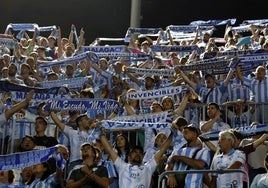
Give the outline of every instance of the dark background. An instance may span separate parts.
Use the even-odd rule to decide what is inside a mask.
[[[0,33],[4,33],[6,26],[10,23],[36,23],[40,26],[56,25],[61,27],[63,37],[67,37],[70,30],[71,24],[75,24],[78,34],[82,26],[85,31],[86,44],[90,43],[97,37],[124,37],[126,31],[130,25],[130,20],[131,0],[2,0],[0,4],[1,8],[0,15]],[[263,19],[268,18],[265,3],[264,1],[256,1],[248,2],[240,0],[225,0],[221,1],[203,0],[141,0],[141,27],[160,27],[164,29],[169,25],[186,25],[195,20],[224,19],[233,18],[237,18],[239,24],[244,20],[251,19]]]

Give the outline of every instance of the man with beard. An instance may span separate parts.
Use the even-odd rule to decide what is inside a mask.
[[[97,160],[97,155],[96,148],[90,144],[90,143],[86,142],[82,144],[80,149],[83,162],[83,165],[79,165],[75,166],[73,170],[71,171],[67,181],[67,185],[66,186],[67,188],[72,187],[82,187],[93,188],[98,187],[107,188],[109,184],[108,176],[108,172],[105,166],[101,165],[97,165],[98,161]]]
[[[121,159],[118,155],[113,149],[106,137],[105,134],[101,134],[100,139],[104,147],[107,151],[115,165],[116,169],[118,173],[119,181],[119,188],[126,188],[126,187],[130,188],[143,187],[145,188],[150,187],[151,178],[158,165],[160,162],[161,158],[166,151],[170,146],[172,140],[173,134],[172,130],[169,136],[161,146],[158,152],[154,154],[153,158],[147,162],[143,164],[143,148],[139,146],[136,146],[132,148],[128,156],[128,163],[127,163]]]
[[[167,161],[166,170],[168,171],[172,170],[175,171],[196,170],[200,170],[207,169],[210,164],[210,154],[208,149],[202,147],[202,142],[198,139],[199,130],[191,125],[183,127],[182,132],[184,138],[187,142],[185,145],[178,149],[174,149],[172,153],[169,157]],[[202,187],[203,183],[202,180],[204,175],[200,173],[188,173],[186,174],[169,174],[167,181],[168,186],[173,188],[182,187]]]
[[[94,138],[94,134],[97,132],[93,125],[94,125],[93,120],[88,117],[87,114],[82,114],[78,115],[76,119],[76,123],[77,129],[73,129],[72,127],[68,126],[67,126],[58,118],[56,113],[52,111],[51,111],[50,115],[52,119],[55,123],[60,129],[61,132],[69,139],[70,143],[70,161],[68,168],[68,172],[70,172],[74,166],[82,164],[81,155],[79,151],[79,150],[81,146],[84,142],[93,142],[95,137]]]

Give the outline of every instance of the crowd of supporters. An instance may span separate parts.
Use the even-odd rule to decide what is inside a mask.
[[[0,142],[1,146],[0,167],[0,187],[98,187],[123,188],[128,187],[151,188],[158,187],[159,176],[163,173],[172,171],[161,180],[161,187],[254,187],[268,187],[267,167],[266,162],[268,147],[266,128],[268,121],[266,113],[268,109],[268,20],[249,20],[235,26],[235,19],[227,20],[197,21],[187,25],[172,25],[165,28],[129,28],[124,38],[98,38],[90,44],[85,44],[86,31],[81,28],[78,34],[75,25],[71,25],[69,36],[62,36],[60,26],[40,27],[36,24],[9,24],[5,32],[0,35],[0,90],[1,94],[0,107]],[[15,154],[28,156],[27,165],[19,160],[13,160]],[[179,173],[190,170],[211,170],[211,172]],[[45,161],[42,157],[45,152],[55,151]],[[220,29],[224,29],[223,35],[218,37],[215,33]],[[37,159],[30,158],[36,152]],[[240,170],[231,173],[227,170]]]

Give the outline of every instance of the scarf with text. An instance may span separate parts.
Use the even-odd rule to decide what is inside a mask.
[[[95,98],[91,99],[80,98],[66,99],[63,98],[63,99],[48,100],[47,104],[44,106],[44,110],[46,111],[53,110],[71,110],[71,111],[75,110],[80,111],[84,111],[89,109],[96,110],[102,109],[103,110],[116,110],[114,109],[118,108],[118,102],[114,100],[110,99],[99,99]]]
[[[26,152],[17,153],[6,155],[1,155],[0,158],[0,171],[5,170],[19,169],[22,168],[30,166],[47,161],[48,159],[54,155],[57,149],[57,146],[53,146],[55,147],[52,147],[40,150],[34,150]]]
[[[249,137],[251,136],[263,134],[268,132],[268,126],[265,124],[261,124],[259,125],[249,126],[239,127],[234,129],[241,133],[244,137]],[[217,140],[219,139],[219,135],[220,131],[212,131],[214,132],[210,132],[204,133],[199,136],[201,139],[202,140]]]

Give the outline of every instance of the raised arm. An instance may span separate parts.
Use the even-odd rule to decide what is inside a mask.
[[[84,35],[85,33],[83,27],[82,29],[81,27],[80,32],[78,39],[77,49],[79,50],[81,46],[82,47],[84,45],[85,41]]]
[[[33,34],[32,39],[31,39],[29,44],[28,47],[32,52],[34,48],[36,43],[36,38],[38,30],[36,27],[35,30]]]
[[[176,45],[176,43],[174,41],[169,29],[167,29],[167,32],[170,43],[169,41],[170,46],[171,45]]]
[[[71,30],[69,34],[68,40],[69,44],[74,44],[74,40],[73,42],[74,38],[75,25],[73,23],[71,26]]]
[[[65,125],[65,124],[61,122],[54,111],[51,111],[50,115],[55,124],[62,130],[60,131],[64,131]]]
[[[13,106],[12,107],[12,108],[5,111],[5,116],[7,121],[14,113],[15,113],[19,111],[24,108],[26,108],[29,104],[29,103],[32,98],[34,94],[34,90],[31,90],[27,95],[25,99],[18,103]]]
[[[211,119],[206,122],[202,125],[200,127],[201,131],[204,132],[208,132],[212,127],[215,122],[220,118],[221,114],[220,110],[218,110],[217,113],[214,118]]]
[[[259,138],[253,142],[253,148],[255,149],[260,145],[264,143],[268,138],[268,133],[263,134],[260,138]]]
[[[157,164],[159,164],[160,161],[162,156],[163,156],[163,155],[167,150],[170,146],[172,141],[173,135],[173,131],[172,130],[170,134],[169,135],[169,136],[165,141],[158,151],[154,156],[154,158]]]
[[[184,72],[181,70],[180,70],[179,66],[176,66],[174,69],[176,73],[180,75],[184,80],[186,83],[190,85],[190,87],[191,87],[195,90],[197,86],[197,84],[192,81],[187,77],[189,76],[186,76]]]
[[[113,149],[106,137],[105,133],[102,133],[100,136],[101,144],[102,142],[103,146],[108,153],[113,162],[115,162],[118,156],[117,154]]]
[[[59,26],[56,31],[57,35],[58,35],[57,39],[57,43],[58,49],[57,47],[58,58],[61,58],[63,54],[62,43],[61,42],[62,38],[61,33],[61,29]]]
[[[190,99],[190,95],[192,95],[191,92],[186,92],[178,108],[175,109],[174,112],[175,113],[180,116],[181,116],[186,107],[186,106],[188,102],[189,97]]]
[[[225,77],[223,84],[224,82],[224,86],[227,86],[229,83],[231,78],[232,78],[234,71],[230,69],[226,77],[226,79]]]

